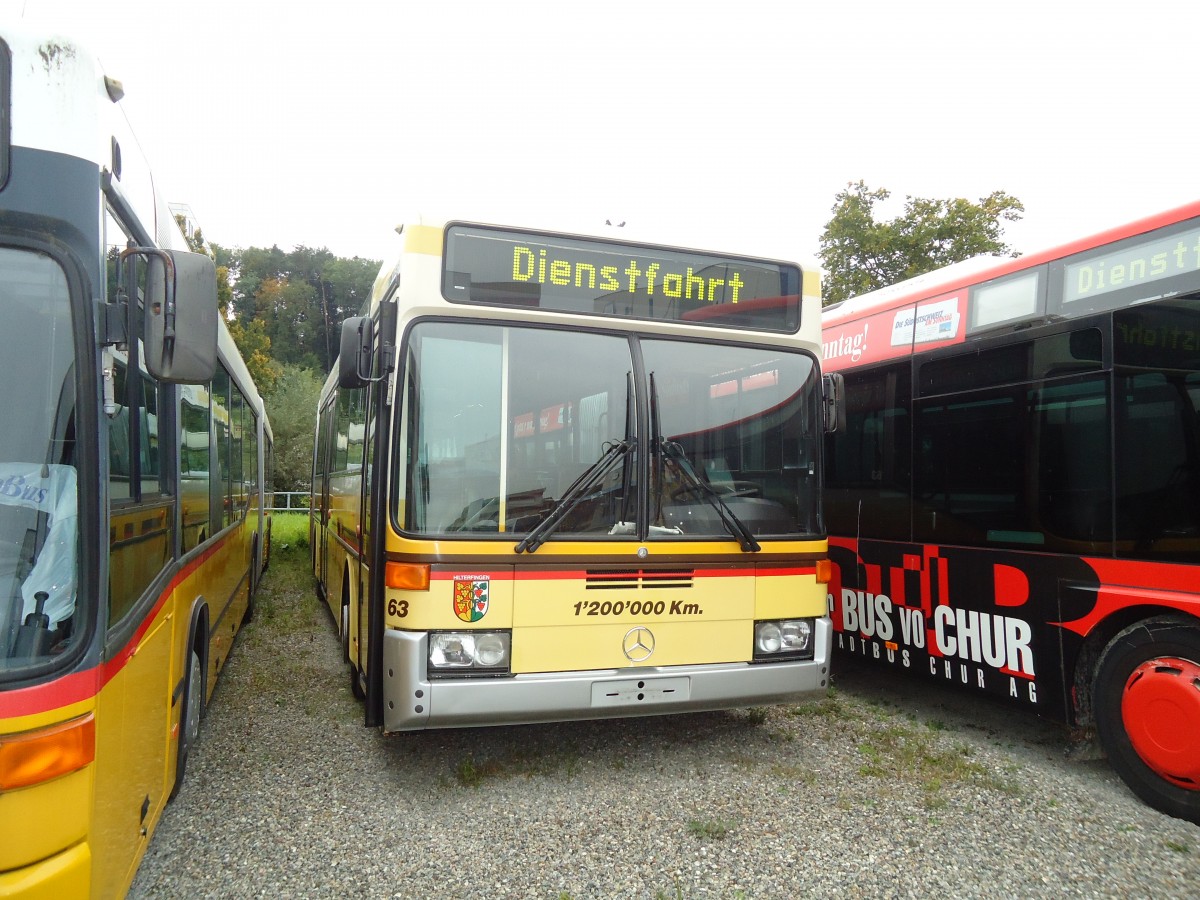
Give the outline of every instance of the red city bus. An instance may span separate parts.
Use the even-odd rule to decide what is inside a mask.
[[[969,261],[829,307],[823,311],[823,365],[845,377],[847,427],[827,437],[825,509],[835,570],[828,598],[839,652],[983,693],[1070,724],[1098,738],[1113,767],[1140,798],[1168,814],[1200,822],[1200,202],[1057,248],[1013,260]]]

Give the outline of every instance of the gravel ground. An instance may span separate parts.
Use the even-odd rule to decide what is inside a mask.
[[[256,620],[241,635],[214,697],[180,792],[161,820],[129,895],[133,898],[194,897],[688,898],[883,897],[1194,897],[1200,895],[1200,827],[1162,815],[1141,804],[1102,761],[1068,762],[1063,729],[932,685],[887,677],[868,669],[838,669],[832,692],[797,706],[616,721],[432,732],[386,737],[361,725],[361,707],[350,694],[333,623],[308,586],[305,550],[280,553],[262,588]]]

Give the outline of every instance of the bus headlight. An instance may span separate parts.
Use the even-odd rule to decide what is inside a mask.
[[[465,632],[434,632],[429,635],[429,662],[430,674],[474,671],[492,674],[508,672],[510,667],[511,634],[507,632],[488,632],[469,631]]]
[[[813,619],[793,619],[760,621],[755,623],[754,642],[754,660],[791,659],[812,659],[814,654],[813,639]]]

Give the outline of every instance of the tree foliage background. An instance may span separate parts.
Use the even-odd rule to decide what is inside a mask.
[[[176,217],[193,251],[211,255],[217,264],[218,304],[241,354],[265,402],[274,435],[276,491],[306,490],[310,479],[316,412],[320,389],[337,356],[342,322],[362,309],[381,264],[377,260],[337,257],[325,248],[298,247],[287,253],[277,247],[230,249],[205,241],[200,230],[190,231],[182,217]]]
[[[342,321],[363,309],[380,266],[379,260],[337,257],[325,248],[298,247],[287,253],[278,247],[229,250],[214,244],[218,270],[227,272],[228,296],[224,309],[230,329],[265,401],[275,437],[275,487],[279,491],[306,490],[311,476],[311,456],[317,404],[321,385],[337,357]]]
[[[944,200],[906,197],[903,213],[890,220],[877,220],[876,207],[892,196],[888,189],[871,189],[862,181],[857,181],[836,195],[831,217],[821,237],[819,254],[826,273],[823,282],[823,303],[827,305],[979,255],[1017,256],[1001,238],[1004,222],[1018,221],[1024,211],[1022,202],[1002,191],[996,191],[974,203],[961,198]]]

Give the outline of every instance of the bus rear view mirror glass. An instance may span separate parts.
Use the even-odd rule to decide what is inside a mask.
[[[822,376],[823,387],[824,419],[825,432],[834,433],[845,430],[846,424],[846,411],[844,379],[842,373],[827,373]]]
[[[142,298],[144,315],[143,338],[146,368],[154,378],[164,382],[200,384],[212,380],[216,363],[217,327],[216,273],[213,261],[205,255],[187,252],[137,248],[125,253],[143,258],[146,267],[144,293]]]
[[[365,386],[370,379],[372,370],[373,322],[370,317],[359,316],[349,318],[343,323],[339,348],[339,386],[345,388],[359,388]]]

